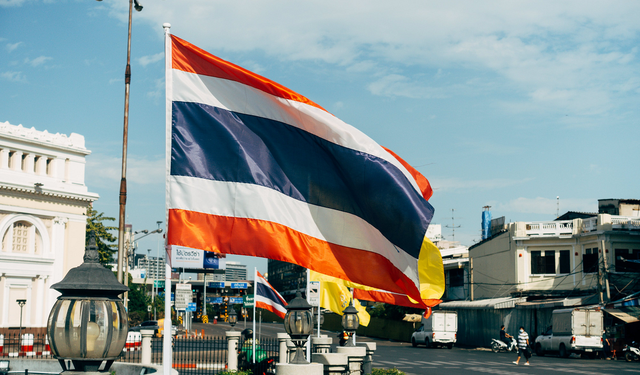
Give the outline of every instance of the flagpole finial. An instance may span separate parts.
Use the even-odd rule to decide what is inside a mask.
[[[171,24],[169,23],[163,23],[163,25],[162,25],[164,29],[169,29],[171,28]]]

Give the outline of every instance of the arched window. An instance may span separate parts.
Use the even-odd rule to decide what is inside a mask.
[[[5,226],[4,234],[2,232],[2,251],[6,253],[12,253],[18,255],[29,254],[38,255],[42,254],[43,246],[43,238],[42,234],[38,228],[38,225],[22,216],[14,221]]]

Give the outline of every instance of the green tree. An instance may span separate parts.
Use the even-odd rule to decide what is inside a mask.
[[[151,298],[147,293],[145,284],[134,284],[131,274],[128,274],[128,284],[130,289],[128,294],[129,302],[128,307],[129,319],[131,326],[139,325],[142,321],[149,320],[147,306],[151,304]]]
[[[86,240],[85,245],[88,245],[89,237],[89,232],[93,230],[96,236],[96,243],[98,247],[98,251],[100,256],[100,263],[104,266],[106,266],[113,261],[113,256],[117,248],[117,237],[110,232],[110,231],[119,229],[117,227],[105,225],[105,222],[114,221],[116,218],[104,216],[104,213],[100,213],[91,206],[87,209]]]
[[[412,308],[381,303],[374,306],[374,308],[368,311],[371,317],[375,317],[383,319],[396,320],[402,320],[406,314],[421,314],[425,311],[417,308]]]

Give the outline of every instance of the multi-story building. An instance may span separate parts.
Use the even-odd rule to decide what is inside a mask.
[[[554,221],[544,222],[516,222],[494,227],[490,237],[468,249],[473,266],[472,276],[473,294],[475,299],[515,296],[528,296],[533,298],[577,296],[602,292],[603,300],[620,298],[640,289],[640,233],[639,200],[599,199],[599,213],[567,213]],[[621,213],[625,215],[611,214],[607,212]]]
[[[164,258],[153,257],[136,255],[136,269],[140,274],[140,278],[144,279],[145,278],[149,280],[165,280],[165,268],[166,262]]]
[[[295,297],[296,291],[306,289],[307,277],[306,268],[295,264],[274,260],[268,259],[268,281],[286,300],[290,300]]]
[[[225,281],[243,281],[247,280],[247,266],[238,262],[230,261],[227,260],[226,263],[225,277]]]
[[[97,194],[89,192],[85,183],[85,157],[91,153],[85,148],[83,135],[73,133],[69,136],[15,126],[6,122],[0,124],[0,234],[2,241],[0,252],[0,328],[24,327],[31,329],[46,327],[48,314],[59,293],[50,289],[51,285],[60,281],[70,269],[82,264],[85,245],[87,207],[98,198]],[[18,300],[25,300],[23,307],[19,305]]]

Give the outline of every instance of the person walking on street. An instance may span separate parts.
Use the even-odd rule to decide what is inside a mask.
[[[506,333],[504,324],[500,328],[500,340],[506,344],[508,348],[510,346],[511,340],[513,337],[507,333]]]
[[[609,360],[611,359],[610,352],[611,351],[610,348],[611,346],[607,336],[606,331],[604,331],[602,336],[603,346],[603,358],[607,360]]]
[[[529,338],[528,334],[524,329],[521,325],[518,335],[517,339],[518,345],[518,355],[517,360],[512,363],[518,365],[521,357],[524,356],[526,360],[525,366],[530,365],[529,360],[531,354],[529,350]]]

